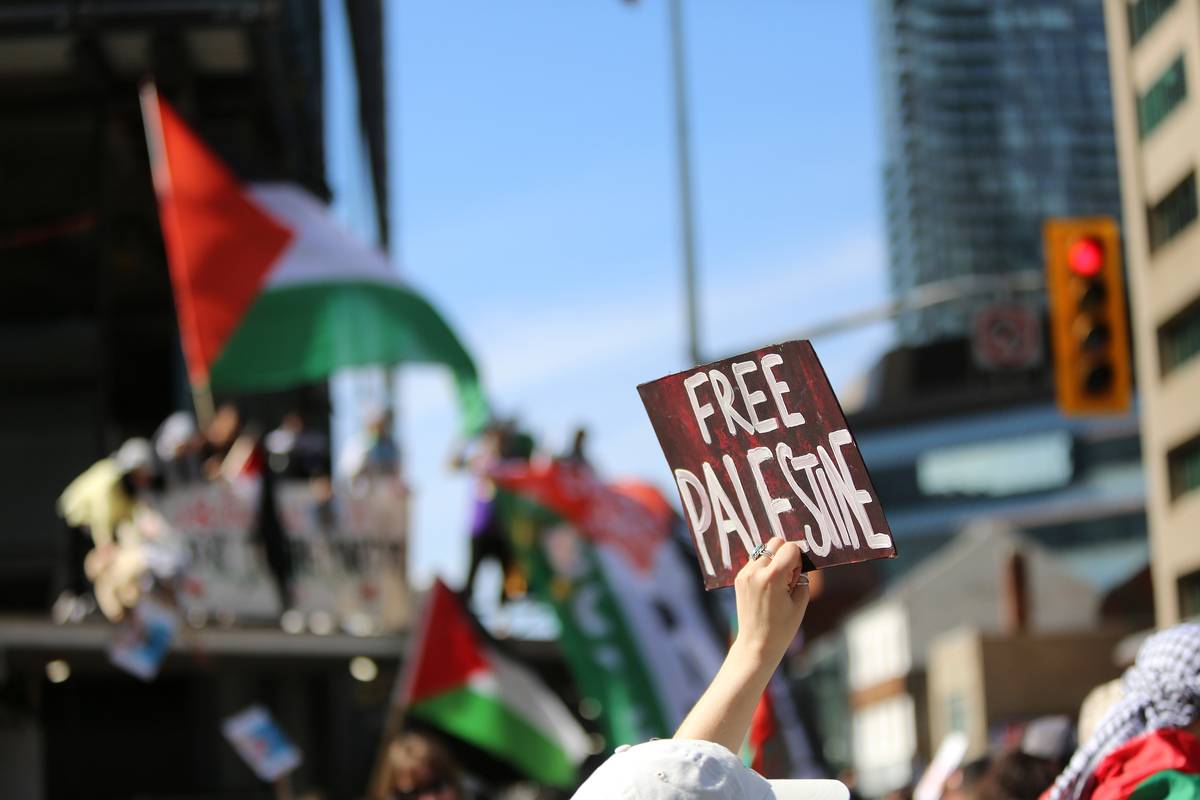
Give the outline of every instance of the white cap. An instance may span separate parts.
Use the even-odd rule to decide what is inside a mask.
[[[128,473],[138,469],[153,469],[155,463],[153,450],[147,439],[135,437],[125,441],[114,455],[113,458],[122,474]]]
[[[623,745],[584,782],[572,800],[775,800],[848,800],[849,790],[837,780],[784,780],[768,781],[743,765],[740,759],[723,746],[706,741],[669,739],[652,741],[634,746]]]
[[[154,449],[159,458],[164,461],[171,461],[175,456],[179,448],[186,444],[189,439],[194,436],[197,430],[195,420],[189,412],[177,411],[168,416],[155,433],[154,442]]]

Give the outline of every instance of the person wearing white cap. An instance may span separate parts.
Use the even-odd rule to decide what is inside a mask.
[[[800,547],[776,537],[755,550],[735,581],[738,633],[720,670],[672,739],[622,746],[586,780],[572,800],[847,800],[849,790],[837,780],[767,780],[743,764],[736,754],[747,734],[756,705],[796,633],[807,609],[809,598],[808,578],[801,571]]]

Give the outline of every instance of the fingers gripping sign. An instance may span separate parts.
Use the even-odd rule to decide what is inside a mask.
[[[801,551],[796,543],[774,537],[764,545],[758,557],[750,559],[739,573],[735,581],[738,623],[738,641],[775,663],[779,661],[795,636],[807,608],[809,598],[808,579],[801,571]]]
[[[807,608],[809,597],[808,581],[801,571],[802,554],[798,545],[776,537],[767,542],[740,570],[734,581],[737,607],[738,633],[718,674],[675,734],[678,739],[702,739],[719,743],[732,751],[740,747],[762,694],[796,634]]]

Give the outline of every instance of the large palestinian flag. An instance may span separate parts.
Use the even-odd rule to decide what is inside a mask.
[[[446,365],[454,375],[468,430],[481,428],[488,414],[472,360],[444,320],[424,298],[402,282],[382,254],[358,241],[336,223],[319,200],[293,184],[244,186],[149,84],[142,90],[142,108],[184,351],[192,385],[220,391],[269,391],[321,380],[340,367],[420,361]]]
[[[476,628],[457,596],[438,579],[429,592],[423,618],[413,641],[397,701],[405,716],[428,723],[509,763],[534,780],[550,786],[573,787],[577,782],[577,768],[590,752],[590,740],[560,699],[530,670],[497,651]]]

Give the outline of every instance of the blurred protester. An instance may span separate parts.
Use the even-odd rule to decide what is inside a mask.
[[[100,460],[69,484],[58,500],[59,512],[69,525],[85,530],[97,548],[114,542],[117,525],[122,521],[130,519],[139,496],[150,489],[156,477],[153,451],[148,441],[141,438],[133,438],[126,441],[113,456]]]
[[[963,765],[953,772],[947,780],[942,798],[946,800],[972,800],[977,797],[977,791],[980,783],[987,774],[991,766],[992,760],[990,756],[983,756]]]
[[[532,437],[519,431],[512,420],[494,422],[488,426],[476,442],[474,452],[461,451],[452,461],[453,468],[468,470],[476,476],[476,481],[470,519],[470,559],[467,578],[463,591],[466,597],[473,597],[479,567],[490,558],[498,563],[505,577],[500,593],[499,602],[504,603],[509,593],[505,589],[517,569],[516,560],[501,517],[496,506],[496,487],[488,475],[495,466],[504,461],[527,461],[532,457],[534,448]]]
[[[1056,774],[1055,764],[1047,759],[1026,753],[1019,749],[1013,749],[994,759],[984,775],[967,795],[977,800],[1036,800],[1052,783]]]
[[[504,788],[498,796],[498,800],[554,800],[564,796],[560,790],[550,788],[531,782],[519,782]]]
[[[323,432],[305,424],[303,417],[296,411],[284,415],[278,427],[263,437],[269,464],[278,475],[290,478],[308,479],[328,477],[330,473],[330,454],[328,438]]]
[[[375,413],[368,421],[368,446],[365,459],[367,472],[376,475],[396,475],[399,471],[399,451],[393,435],[394,417],[389,409]]]
[[[255,477],[260,475],[265,465],[266,454],[261,442],[260,428],[245,424],[236,405],[227,402],[221,404],[204,430],[202,450],[204,475],[207,479],[233,481],[241,477]]]
[[[256,513],[253,534],[261,549],[276,590],[282,614],[294,607],[293,583],[294,565],[293,553],[278,508],[278,483],[280,479],[265,457],[251,455],[250,459],[256,459],[262,463],[259,505]],[[260,442],[255,442],[251,445],[259,454],[263,449]]]
[[[222,403],[216,410],[212,418],[204,428],[202,452],[206,477],[213,479],[220,477],[222,473],[222,467],[239,436],[242,428],[241,418],[236,406],[231,403]]]
[[[1089,740],[1108,711],[1123,697],[1124,692],[1120,677],[1112,680],[1093,688],[1084,699],[1081,705],[1077,729],[1078,741],[1084,741]]]
[[[191,413],[182,410],[172,414],[160,425],[153,438],[155,452],[166,487],[173,488],[194,483],[203,479],[202,453],[204,446],[204,440]]]
[[[70,483],[58,499],[58,510],[67,525],[68,574],[64,577],[62,590],[54,605],[53,614],[60,621],[81,619],[87,612],[87,595],[92,581],[115,556],[118,525],[131,519],[140,497],[151,489],[156,479],[153,451],[146,439],[134,438],[127,441],[110,457],[98,461]],[[105,614],[112,615],[119,606],[109,604]],[[87,547],[87,537],[91,540],[91,547]]]
[[[131,519],[119,523],[115,544],[92,550],[85,560],[86,574],[91,579],[97,605],[108,619],[115,622],[123,619],[127,611],[136,607],[142,596],[155,590],[163,602],[172,605],[176,604],[176,581],[187,564],[189,553],[182,539],[159,513],[147,505],[140,503],[135,506]]]
[[[366,415],[366,425],[363,432],[346,443],[339,454],[338,463],[338,472],[352,480],[375,477],[393,477],[400,474],[400,454],[393,434],[394,418],[390,410],[375,409]]]
[[[838,775],[838,780],[846,786],[849,794],[849,800],[860,800],[860,796],[857,791],[857,784],[858,782],[857,773],[852,767],[848,767],[840,771]],[[815,596],[812,590],[811,582],[810,585],[810,596]],[[813,573],[815,575],[820,573]]]
[[[1075,748],[1076,742],[1074,727],[1071,719],[1065,715],[1049,715],[1036,718],[1028,723],[1025,727],[1020,744],[1020,751],[1024,753],[1044,760],[1052,766],[1054,775],[1058,774],[1065,766]]]
[[[374,800],[466,800],[459,767],[439,742],[428,735],[407,731],[396,736],[387,745],[379,780],[373,795]]]
[[[1119,798],[1179,798],[1196,796],[1200,771],[1200,743],[1195,734],[1200,715],[1200,623],[1184,623],[1152,635],[1141,645],[1134,664],[1122,676],[1123,695],[1113,704],[1046,794],[1046,800],[1115,800]]]
[[[755,552],[735,580],[738,632],[723,665],[671,740],[659,740],[620,748],[585,781],[574,796],[576,800],[610,800],[614,798],[653,798],[657,800],[683,800],[720,797],[730,800],[847,800],[849,791],[838,781],[794,780],[766,781],[734,755],[746,738],[757,703],[798,630],[808,605],[810,585],[801,570],[800,547],[775,537]]]
[[[579,426],[574,432],[571,446],[560,456],[560,460],[571,464],[590,468],[591,465],[586,453],[586,445],[588,434],[587,428],[583,426]]]

